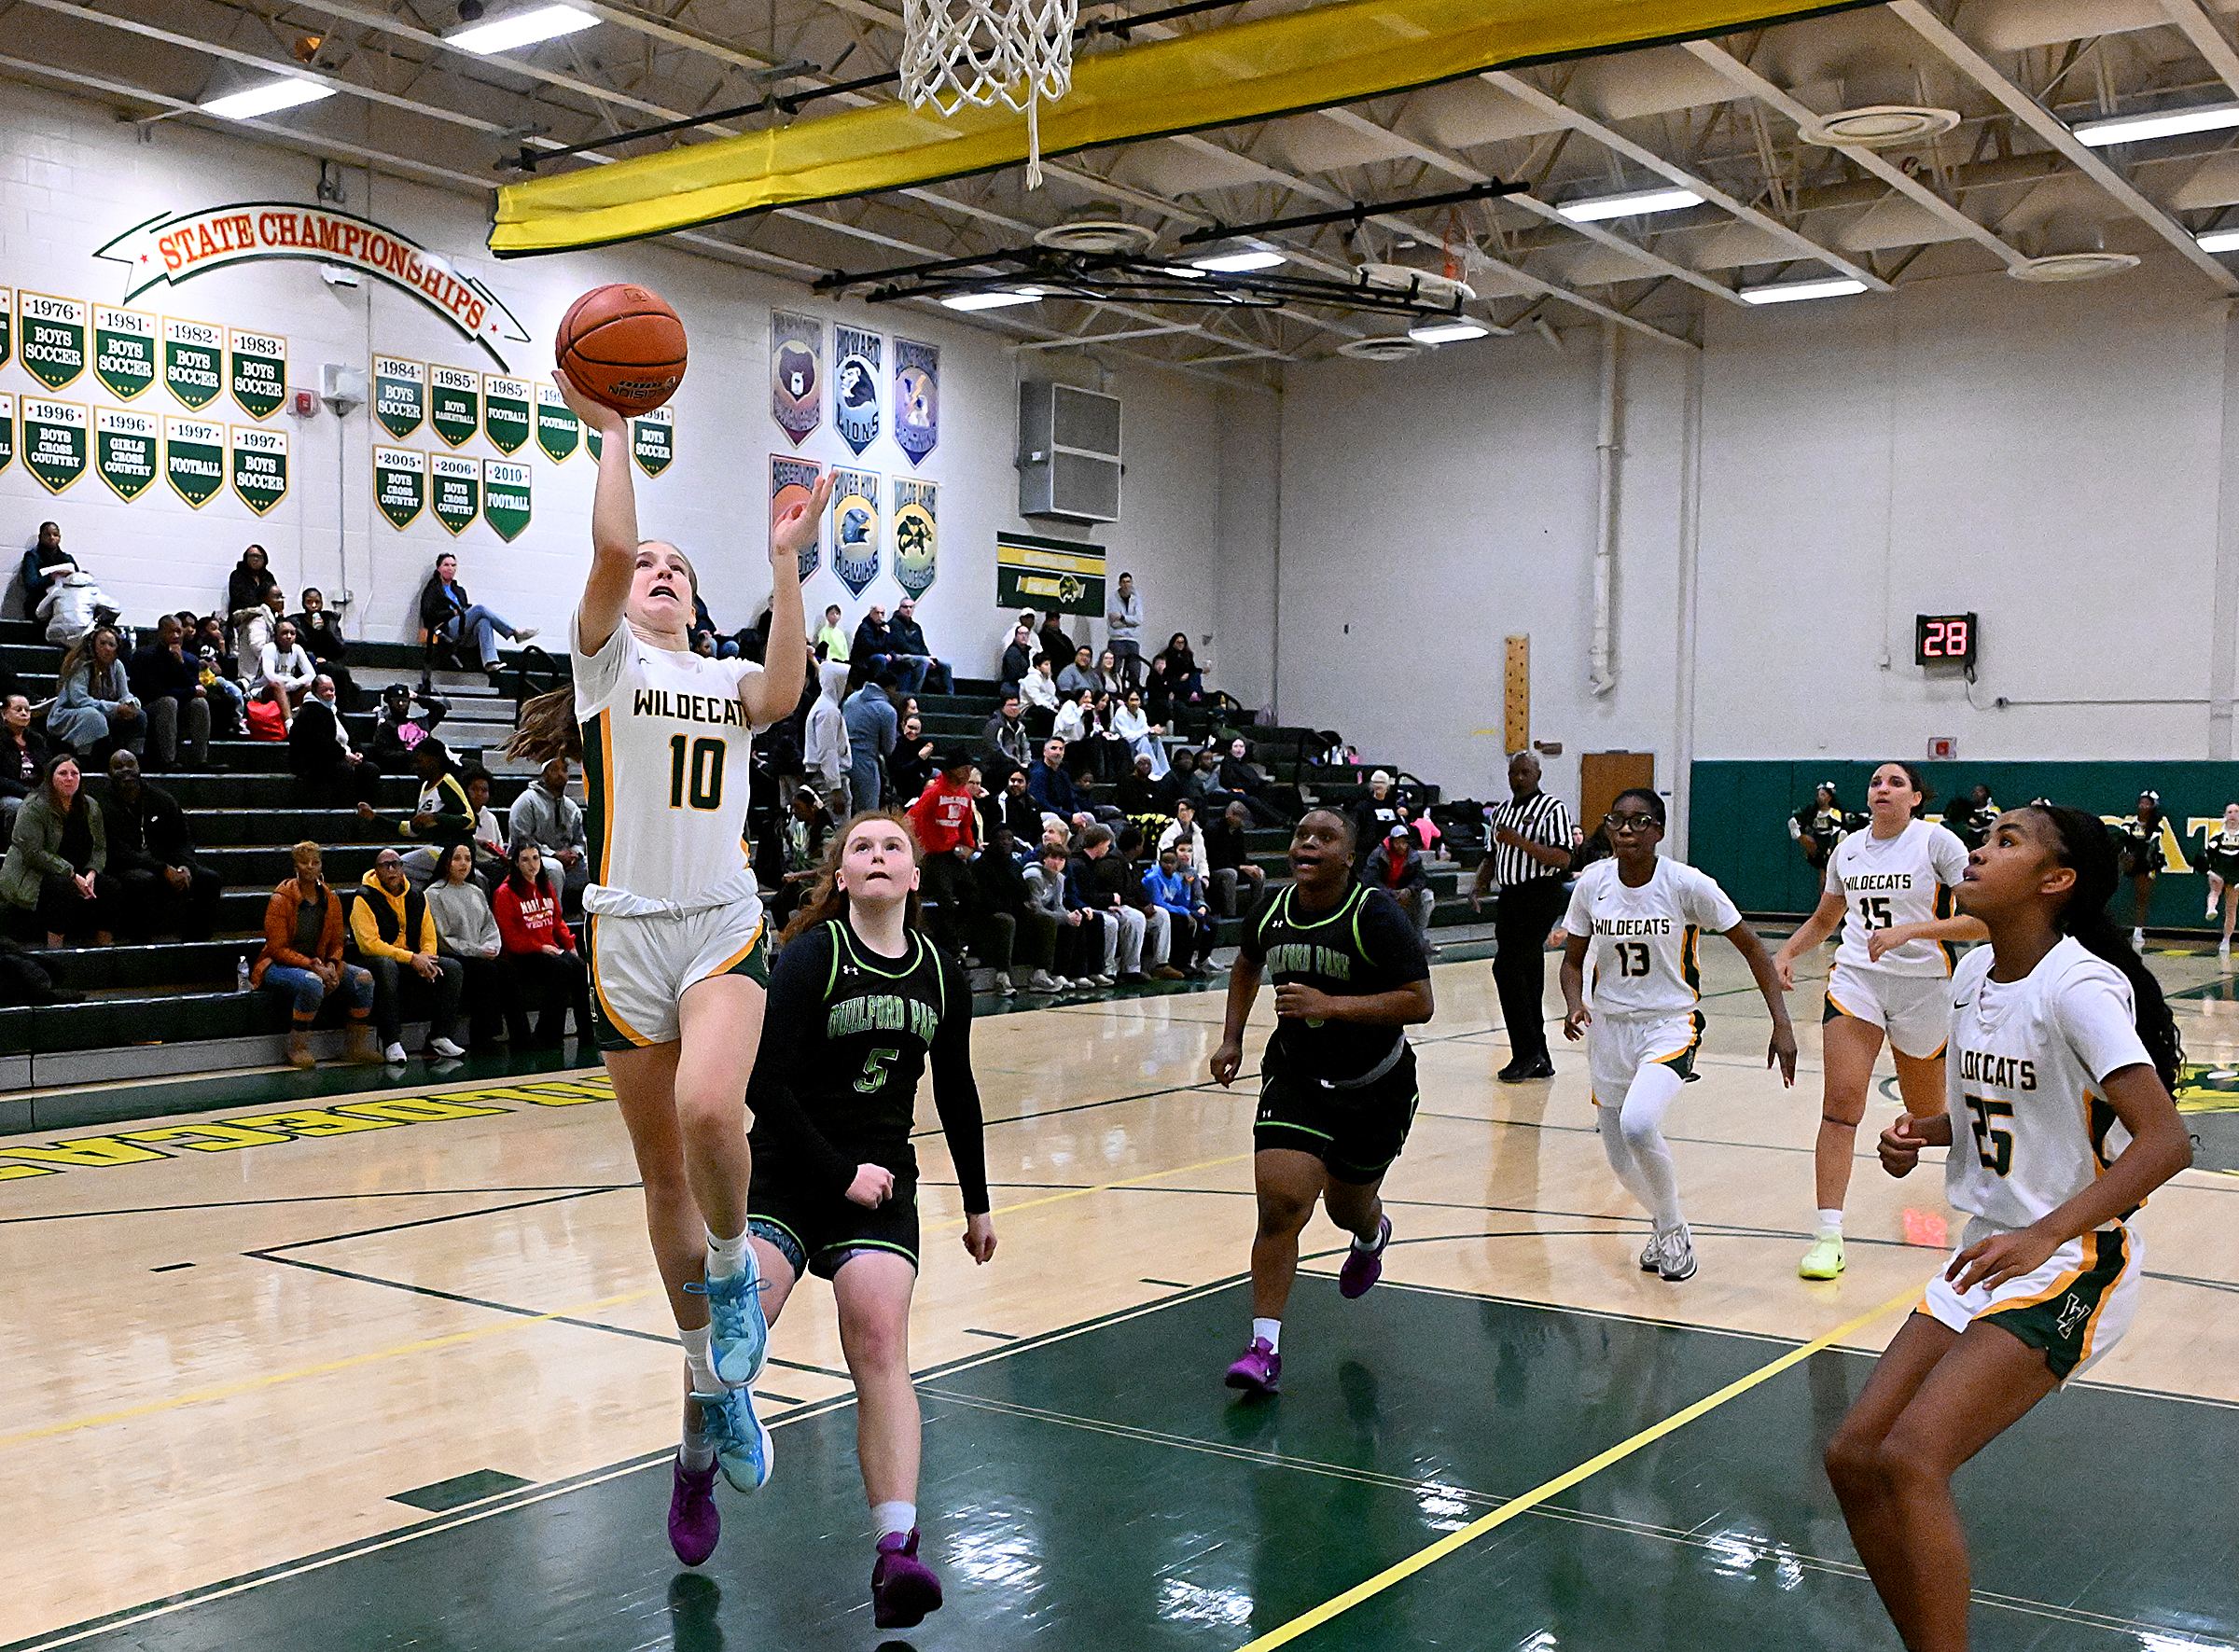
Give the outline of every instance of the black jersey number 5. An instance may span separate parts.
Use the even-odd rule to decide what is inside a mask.
[[[686,736],[677,733],[670,739],[671,767],[669,806],[674,809],[688,806],[697,810],[711,811],[720,807],[726,746],[721,739],[703,737],[688,743]]]
[[[1626,978],[1640,978],[1648,976],[1652,967],[1649,949],[1646,942],[1615,942],[1614,949],[1620,976]]]
[[[1979,1160],[1982,1167],[2002,1178],[2009,1174],[2011,1167],[2013,1138],[2011,1131],[1993,1128],[1991,1120],[1996,1118],[2011,1118],[2012,1104],[1969,1095],[1962,1099],[1972,1116],[1972,1131],[1976,1141]]]
[[[861,1075],[855,1080],[855,1087],[860,1093],[874,1094],[885,1084],[888,1066],[900,1056],[899,1048],[879,1048],[869,1051]]]

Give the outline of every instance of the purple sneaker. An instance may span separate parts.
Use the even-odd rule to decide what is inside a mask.
[[[1272,1395],[1279,1391],[1281,1361],[1272,1345],[1266,1339],[1254,1339],[1244,1354],[1227,1368],[1225,1385],[1260,1395]]]
[[[875,1628],[887,1629],[914,1627],[942,1604],[941,1586],[936,1575],[916,1557],[920,1534],[914,1527],[907,1535],[893,1533],[879,1538],[871,1583]]]
[[[1381,1277],[1384,1253],[1390,1241],[1393,1229],[1387,1214],[1380,1218],[1380,1231],[1373,1246],[1365,1251],[1356,1246],[1350,1248],[1339,1276],[1340,1295],[1347,1299],[1359,1298],[1378,1283]]]
[[[708,1560],[716,1548],[720,1533],[720,1517],[712,1492],[717,1471],[714,1465],[698,1474],[683,1469],[680,1459],[674,1464],[674,1488],[668,1520],[668,1535],[677,1559],[686,1566],[699,1566]]]

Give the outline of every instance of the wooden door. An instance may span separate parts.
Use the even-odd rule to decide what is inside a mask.
[[[1634,786],[1653,789],[1655,782],[1655,758],[1652,753],[1616,751],[1580,754],[1580,828],[1591,837],[1619,793]]]

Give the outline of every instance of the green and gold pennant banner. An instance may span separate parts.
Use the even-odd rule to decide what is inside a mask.
[[[438,436],[451,448],[461,447],[474,437],[480,425],[481,375],[475,371],[431,364],[429,370],[429,422]]]
[[[5,471],[13,461],[15,445],[14,399],[11,396],[0,395],[0,471]]]
[[[237,425],[231,427],[231,479],[234,492],[250,509],[259,515],[267,513],[284,498],[288,487],[288,434],[283,430]]]
[[[373,401],[375,417],[383,429],[396,440],[407,439],[419,430],[425,417],[425,368],[421,362],[377,354],[372,357]]]
[[[96,471],[117,494],[129,503],[148,489],[156,479],[160,442],[161,420],[158,414],[135,410],[99,408],[94,410],[94,459]]]
[[[195,321],[167,318],[163,325],[163,378],[174,397],[190,410],[200,412],[217,399],[223,388],[223,329]]]
[[[173,489],[190,507],[199,509],[220,492],[225,482],[227,434],[224,424],[192,418],[170,417],[165,418],[165,474]]]
[[[485,433],[492,445],[509,456],[529,443],[531,433],[531,406],[530,386],[526,382],[491,374],[484,380],[483,420]]]
[[[403,530],[421,514],[425,503],[426,455],[412,450],[376,446],[372,451],[375,497],[380,513],[396,529]]]
[[[89,464],[89,415],[85,406],[27,396],[21,399],[21,441],[27,468],[49,492],[61,493],[81,478]]]
[[[430,507],[437,520],[454,536],[464,533],[480,513],[480,465],[476,460],[437,451],[429,455],[431,499]]]
[[[110,393],[127,401],[137,396],[155,383],[158,370],[157,318],[143,312],[95,305],[92,313],[95,378]]]
[[[12,354],[14,327],[14,294],[11,288],[0,286],[0,366],[4,366]]]
[[[286,396],[287,342],[283,337],[228,328],[229,382],[233,400],[254,419],[266,419],[282,406]]]
[[[541,382],[535,388],[535,420],[537,447],[554,463],[563,463],[578,451],[582,433],[580,423],[555,386]]]
[[[532,516],[532,471],[528,465],[493,459],[483,461],[483,516],[488,525],[508,543],[514,541],[529,525]]]
[[[647,477],[659,477],[674,458],[674,413],[672,409],[663,408],[630,420],[633,457]]]
[[[50,390],[61,390],[76,381],[87,366],[87,337],[90,309],[83,301],[23,291],[19,299],[23,336],[20,355],[26,371]]]

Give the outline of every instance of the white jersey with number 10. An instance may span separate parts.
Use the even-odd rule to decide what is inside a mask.
[[[591,888],[585,900],[591,911],[694,910],[732,904],[757,895],[743,840],[748,799],[752,730],[740,697],[741,685],[762,668],[744,659],[721,660],[648,646],[623,622],[595,655],[586,656],[571,635],[576,710],[584,744]]]

